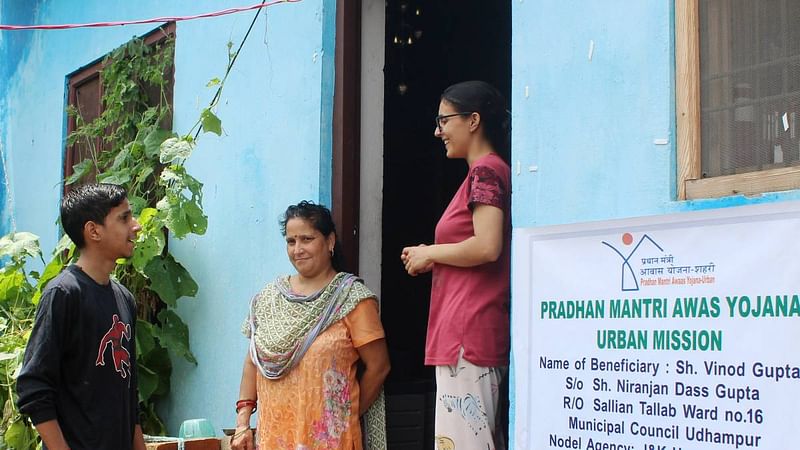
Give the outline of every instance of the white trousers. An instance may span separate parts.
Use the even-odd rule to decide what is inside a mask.
[[[502,431],[498,427],[498,409],[501,383],[507,372],[507,367],[484,367],[476,366],[464,359],[462,347],[456,366],[436,366],[435,446],[436,450],[506,450]]]

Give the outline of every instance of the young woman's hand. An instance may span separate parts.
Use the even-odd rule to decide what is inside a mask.
[[[423,244],[411,247],[405,247],[401,254],[401,260],[404,264],[405,268],[409,275],[414,276],[431,271],[434,264],[430,254],[430,248]]]

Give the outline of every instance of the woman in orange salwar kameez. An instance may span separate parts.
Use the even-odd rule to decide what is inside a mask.
[[[298,274],[277,278],[251,300],[249,314],[242,330],[250,340],[250,350],[245,359],[237,409],[237,427],[231,443],[234,450],[256,449],[250,427],[250,417],[255,410],[258,414],[256,443],[261,450],[369,450],[386,448],[382,384],[389,370],[389,359],[375,295],[354,275],[338,271],[336,235],[330,212],[325,206],[302,202],[288,208],[281,222],[282,232],[286,239],[288,256]]]

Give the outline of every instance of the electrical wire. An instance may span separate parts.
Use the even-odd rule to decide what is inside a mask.
[[[259,9],[282,3],[295,3],[303,0],[276,0],[269,2],[265,2],[250,6],[230,8],[218,11],[188,16],[170,16],[128,21],[95,22],[91,23],[71,24],[37,25],[8,25],[0,24],[0,30],[18,31],[23,30],[57,30],[83,28],[90,28],[120,26],[128,25],[154,23],[173,22],[183,21],[222,16],[250,10]]]

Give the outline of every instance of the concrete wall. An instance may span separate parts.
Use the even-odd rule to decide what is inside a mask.
[[[757,198],[738,197],[704,201],[676,202],[676,169],[673,1],[665,0],[644,2],[616,1],[513,1],[512,82],[514,193],[513,219],[515,228],[610,219],[798,198],[798,192],[765,195]],[[517,161],[521,172],[516,175]]]
[[[6,144],[9,133],[7,121],[3,120],[7,113],[7,95],[12,75],[16,72],[21,60],[32,40],[33,33],[8,33],[0,31],[0,235],[4,235],[13,229],[13,203],[10,198],[10,181],[8,177],[7,168]],[[17,24],[31,22],[38,12],[39,8],[39,1],[24,2],[23,0],[13,0],[6,2],[0,2],[0,23]]]
[[[204,207],[210,220],[207,235],[169,244],[176,257],[184,263],[201,286],[197,299],[181,299],[179,313],[190,326],[192,348],[199,362],[197,367],[177,360],[173,375],[171,397],[163,406],[170,433],[175,434],[182,419],[208,417],[218,429],[235,425],[234,408],[247,341],[239,332],[249,299],[267,281],[291,269],[276,221],[287,205],[303,199],[329,201],[335,0],[306,0],[271,7],[259,18],[229,78],[217,114],[223,121],[224,136],[203,135],[187,169],[204,184]],[[19,229],[40,234],[44,251],[48,254],[58,240],[57,218],[65,139],[65,76],[130,40],[153,29],[153,25],[74,30],[0,32],[0,147],[6,160],[10,188],[4,210]],[[227,63],[227,41],[240,42],[254,15],[255,11],[222,17],[178,23],[175,61],[174,130],[186,133],[214,93],[204,85],[213,77],[222,77]],[[235,0],[154,1],[88,0],[79,3],[62,1],[3,0],[0,12],[0,23],[73,23],[198,14],[243,5]]]
[[[191,326],[191,342],[200,366],[177,362],[173,378],[173,391],[163,408],[172,434],[183,419],[202,416],[211,419],[217,428],[233,425],[233,409],[246,342],[238,332],[250,296],[276,275],[290,270],[275,222],[285,206],[302,198],[330,201],[330,124],[333,78],[334,0],[305,0],[301,3],[274,6],[259,20],[227,84],[218,112],[226,133],[221,137],[204,135],[188,169],[205,184],[205,206],[209,219],[208,235],[169,244],[201,285],[198,299],[181,301],[180,313]],[[797,192],[685,202],[676,200],[673,1],[632,2],[623,0],[513,1],[512,83],[513,137],[513,219],[515,228],[621,218],[800,198]],[[63,153],[65,76],[154,26],[146,26],[43,32],[0,32],[0,146],[9,183],[7,192],[0,191],[0,227],[31,231],[42,236],[43,249],[50,251],[57,239],[56,218]],[[213,93],[204,87],[207,80],[224,72],[228,40],[239,43],[254,13],[177,24],[175,103],[175,131],[187,131]],[[192,14],[240,5],[236,1],[156,1],[86,0],[79,9],[63,1],[4,0],[0,6],[0,23],[67,23]]]
[[[675,83],[674,70],[674,2],[667,0],[650,1],[602,0],[540,1],[521,0],[513,2],[512,35],[513,227],[520,228],[621,218],[795,199],[800,198],[797,191],[764,195],[756,198],[735,197],[697,201],[676,201]]]

